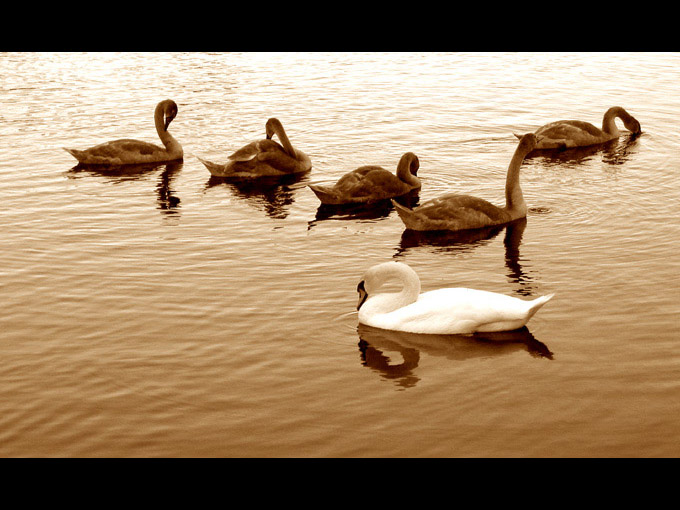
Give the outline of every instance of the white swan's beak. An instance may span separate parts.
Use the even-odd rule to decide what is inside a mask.
[[[357,306],[357,310],[359,310],[367,298],[368,296],[364,286],[364,281],[362,280],[358,285],[357,290],[359,294],[359,301]]]

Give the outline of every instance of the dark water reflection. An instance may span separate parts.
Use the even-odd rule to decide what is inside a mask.
[[[387,199],[367,204],[355,204],[337,205],[321,204],[318,208],[314,220],[308,221],[308,230],[320,222],[326,220],[356,220],[379,219],[387,217],[394,210],[391,200]],[[395,198],[395,201],[407,207],[413,208],[419,204],[419,194],[420,190],[414,190],[409,193]]]
[[[508,269],[507,275],[510,280],[518,284],[519,288],[515,292],[523,296],[530,296],[534,294],[533,279],[522,267],[520,253],[520,246],[527,223],[527,218],[521,218],[508,224],[484,228],[459,231],[417,231],[406,229],[402,234],[401,241],[393,258],[398,258],[404,255],[407,251],[421,247],[433,248],[437,251],[445,252],[456,251],[470,251],[488,243],[505,229],[504,245],[505,249],[505,264]]]
[[[161,169],[156,187],[158,209],[165,214],[178,214],[181,200],[175,193],[173,186],[173,181],[182,169],[184,163],[176,160],[176,162],[121,165],[88,165],[80,163],[65,173],[67,177],[73,179],[88,176],[101,177],[113,184],[119,184],[130,181],[147,179],[156,170]]]
[[[578,164],[586,163],[595,157],[600,154],[603,162],[616,165],[620,165],[628,161],[633,152],[641,133],[628,133],[623,135],[618,139],[612,140],[603,144],[599,144],[585,147],[578,147],[566,149],[537,149],[531,152],[526,158],[527,161],[537,158],[539,162],[546,165],[555,166],[564,165],[565,163]]]
[[[308,178],[308,174],[304,173],[275,177],[266,177],[255,179],[248,179],[211,176],[205,186],[205,191],[218,188],[224,187],[230,190],[234,196],[244,200],[257,209],[263,210],[267,216],[277,219],[284,219],[288,216],[290,207],[295,201],[295,195],[302,189]]]
[[[400,387],[407,388],[415,386],[420,379],[416,373],[422,352],[432,356],[439,356],[455,361],[463,361],[476,358],[483,358],[525,350],[533,357],[553,360],[553,354],[545,344],[536,339],[526,326],[514,331],[490,333],[476,333],[472,335],[444,335],[418,334],[384,330],[360,324],[357,329],[360,340],[358,344],[363,365],[375,371],[383,378],[394,381]],[[386,351],[398,352],[403,360],[399,363],[393,363]]]

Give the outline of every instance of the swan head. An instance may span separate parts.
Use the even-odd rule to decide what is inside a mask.
[[[401,158],[399,166],[401,166],[401,164],[405,164],[409,165],[409,170],[412,175],[416,176],[419,168],[419,159],[415,154],[411,152],[407,152]]]
[[[637,134],[641,132],[641,127],[639,121],[637,121],[634,117],[630,116],[627,118],[623,119],[623,121],[625,128],[632,132],[632,133]]]
[[[357,306],[357,310],[359,310],[366,300],[368,296],[368,295],[365,289],[365,281],[363,280],[358,284],[357,289],[358,294],[359,292],[359,301]]]
[[[518,149],[522,149],[523,151],[530,152],[536,148],[539,143],[544,137],[537,135],[534,133],[527,133],[521,137],[518,145]]]
[[[359,295],[359,300],[357,310],[359,310],[366,301],[372,295],[389,280],[396,279],[409,288],[410,292],[417,296],[420,291],[420,281],[414,270],[404,263],[393,261],[389,261],[374,266],[368,269],[356,288]]]
[[[276,118],[270,118],[266,123],[266,138],[271,140],[272,136],[283,129],[281,122]]]
[[[176,103],[172,100],[169,99],[162,102],[163,106],[164,120],[164,125],[166,132],[172,120],[176,117],[178,112],[178,108]]]

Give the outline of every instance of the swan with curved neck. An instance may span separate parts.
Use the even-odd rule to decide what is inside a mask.
[[[246,145],[229,156],[227,164],[219,164],[198,158],[208,169],[213,176],[222,177],[233,177],[252,178],[270,176],[280,176],[311,171],[312,166],[310,158],[303,152],[293,147],[280,121],[275,118],[269,118],[266,124],[266,138]],[[280,144],[272,139],[275,134],[280,139]]]
[[[466,288],[444,288],[422,293],[420,279],[413,269],[403,263],[390,261],[373,266],[365,274],[357,288],[359,294],[358,317],[359,323],[378,328],[413,333],[436,334],[466,334],[481,332],[509,331],[523,327],[531,318],[554,294],[545,295],[529,301],[497,293]],[[403,286],[400,292],[378,293],[381,286],[396,278]]]
[[[615,106],[608,109],[604,115],[601,129],[587,122],[575,120],[565,120],[549,123],[537,129],[534,133],[542,137],[541,142],[537,145],[536,149],[563,149],[601,144],[620,137],[620,132],[616,124],[616,118],[621,119],[625,127],[634,134],[641,133],[640,123],[622,107]],[[514,134],[519,138],[521,135]]]
[[[401,158],[397,167],[396,175],[380,166],[369,165],[360,167],[353,171],[346,174],[338,180],[334,186],[309,185],[310,189],[314,192],[322,203],[331,205],[369,203],[401,196],[421,187],[421,183],[417,175],[419,167],[419,159],[413,152],[407,152]]]
[[[410,209],[393,201],[400,218],[408,229],[421,231],[430,230],[449,230],[453,231],[479,228],[504,224],[526,216],[527,209],[519,182],[520,167],[526,155],[535,148],[540,138],[531,132],[522,136],[509,165],[507,173],[505,190],[506,204],[501,208],[483,199],[474,196],[449,193],[424,203],[414,209]]]
[[[118,165],[151,163],[183,160],[183,150],[181,145],[168,131],[169,125],[178,113],[177,104],[172,100],[168,99],[158,103],[155,109],[154,118],[155,126],[159,137],[164,147],[147,142],[130,139],[120,139],[100,144],[85,150],[63,148],[78,160],[80,164],[89,165]]]

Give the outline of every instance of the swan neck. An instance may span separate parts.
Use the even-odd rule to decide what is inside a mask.
[[[412,173],[411,172],[412,159],[408,158],[402,158],[398,165],[396,174],[399,179],[406,183],[411,187],[416,187],[421,185],[420,181],[417,176]]]
[[[361,308],[360,312],[363,314],[372,315],[382,313],[388,313],[415,302],[419,297],[421,288],[420,279],[412,268],[394,265],[390,265],[383,268],[380,275],[367,288],[369,295],[368,299]],[[386,282],[393,279],[398,279],[402,285],[402,289],[398,292],[380,293],[373,293],[378,289]]]
[[[520,169],[523,161],[527,153],[526,149],[520,146],[516,150],[509,165],[506,180],[506,186],[505,190],[506,200],[506,209],[515,211],[526,212],[526,207],[519,181]]]
[[[616,117],[621,117],[624,112],[622,108],[618,107],[613,107],[606,111],[603,118],[602,129],[603,132],[613,135],[619,135],[619,131],[615,121]]]
[[[154,118],[156,130],[161,141],[169,152],[182,152],[181,144],[173,137],[165,127],[164,109],[160,103],[155,110]]]
[[[278,125],[275,130],[275,134],[279,137],[280,142],[284,149],[291,157],[296,158],[296,152],[289,139],[282,125]]]

